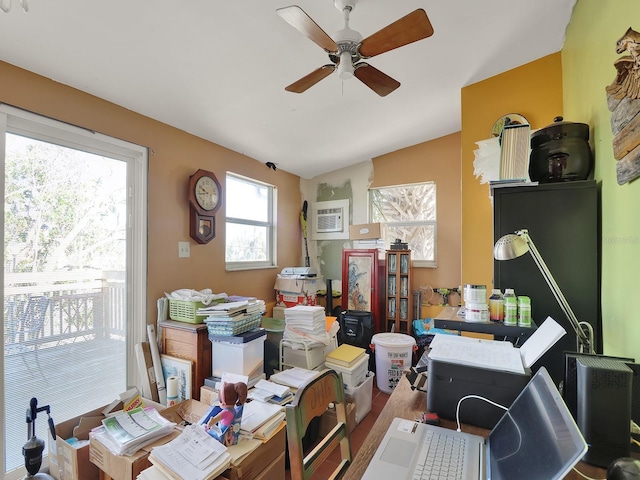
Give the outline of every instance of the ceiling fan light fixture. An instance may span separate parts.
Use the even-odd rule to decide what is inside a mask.
[[[354,67],[351,58],[351,53],[348,51],[344,51],[340,53],[340,60],[337,67],[338,74],[340,79],[346,80],[352,78],[354,71]]]

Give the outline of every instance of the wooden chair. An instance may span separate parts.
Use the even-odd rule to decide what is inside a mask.
[[[298,389],[292,403],[286,406],[286,424],[291,476],[292,480],[306,480],[310,478],[336,448],[340,446],[341,461],[328,479],[338,479],[345,473],[352,460],[349,432],[343,382],[341,373],[331,370],[324,370],[320,375],[312,379]],[[334,428],[324,437],[318,440],[314,447],[306,455],[303,449],[303,440],[310,424],[314,418],[323,414],[332,402],[335,406],[337,422]]]

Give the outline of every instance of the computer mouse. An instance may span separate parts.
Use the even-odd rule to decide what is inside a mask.
[[[640,479],[640,460],[628,457],[623,457],[617,459],[610,464],[607,470],[606,480],[625,480]]]

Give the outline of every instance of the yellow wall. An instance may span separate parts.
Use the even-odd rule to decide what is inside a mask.
[[[622,186],[618,185],[612,146],[613,137],[610,126],[611,113],[607,107],[605,88],[615,79],[616,71],[613,62],[621,56],[615,52],[616,42],[630,27],[640,32],[640,3],[635,0],[617,0],[613,2],[605,2],[598,0],[579,0],[575,7],[562,52],[564,110],[566,119],[586,123],[591,126],[591,140],[595,154],[595,177],[601,182],[602,200],[602,307],[604,354],[634,357],[640,362],[640,324],[636,306],[640,265],[640,224],[638,220],[637,207],[640,203],[640,179]]]
[[[491,129],[496,120],[507,113],[519,113],[529,121],[532,129],[542,128],[552,123],[554,117],[562,114],[562,89],[561,56],[559,52],[496,76],[463,88],[461,93],[462,109],[462,134],[461,138],[462,156],[462,283],[485,284],[490,288],[493,282],[493,214],[489,186],[481,183],[475,176],[473,167],[474,155],[473,151],[479,147],[474,143],[489,138]]]
[[[281,266],[297,265],[301,254],[299,216],[301,205],[300,178],[282,171],[275,172],[257,161],[97,98],[0,61],[0,102],[8,104],[138,144],[149,148],[148,205],[148,321],[156,321],[156,300],[168,292],[181,288],[211,289],[215,292],[256,296],[268,302],[275,301],[273,288],[278,269],[225,273],[224,228],[224,206],[217,216],[217,237],[205,246],[191,242],[191,258],[178,258],[178,241],[189,241],[187,187],[188,177],[200,168],[214,172],[224,188],[225,174],[227,170],[278,186],[278,261]]]

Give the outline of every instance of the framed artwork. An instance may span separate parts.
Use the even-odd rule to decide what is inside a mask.
[[[378,316],[380,299],[378,290],[379,276],[379,272],[378,249],[344,249],[342,257],[342,306],[343,310],[366,311],[372,312],[374,321],[378,321]]]
[[[161,362],[167,393],[168,402],[171,397],[174,404],[191,398],[192,386],[192,361],[164,354],[161,354]],[[170,377],[176,377],[169,382]]]

